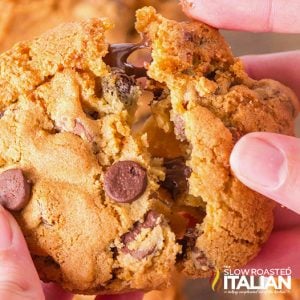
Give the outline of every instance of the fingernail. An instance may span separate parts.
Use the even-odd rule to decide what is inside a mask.
[[[275,146],[259,138],[248,137],[241,141],[233,152],[231,159],[233,168],[236,172],[238,176],[245,180],[249,183],[253,185],[268,189],[275,189],[280,186],[287,176],[287,163],[283,152]]]
[[[12,241],[12,232],[10,224],[7,213],[6,212],[2,206],[0,204],[0,251],[3,250],[5,250],[11,247]]]

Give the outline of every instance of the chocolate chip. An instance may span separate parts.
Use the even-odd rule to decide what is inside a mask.
[[[130,203],[140,197],[144,192],[147,186],[147,174],[146,170],[137,163],[133,161],[120,161],[109,167],[104,177],[104,189],[108,196],[114,200],[119,203]]]
[[[183,142],[186,141],[185,129],[185,125],[184,121],[182,117],[178,115],[176,115],[173,119],[174,127],[174,131],[177,139]]]
[[[191,173],[191,169],[190,168],[186,166],[185,161],[183,157],[177,157],[179,158],[169,159],[165,159],[163,164],[166,169],[166,174],[165,179],[161,184],[161,186],[169,191],[172,196],[173,199],[175,199],[180,195],[186,191],[188,190],[188,180],[186,180],[190,177]]]
[[[152,254],[155,250],[155,246],[148,248],[150,249],[146,249],[140,250],[142,249],[133,250],[128,248],[129,244],[135,240],[136,238],[141,232],[143,228],[153,228],[157,225],[158,217],[159,219],[159,214],[154,211],[149,211],[146,215],[143,222],[136,222],[133,227],[131,231],[125,234],[121,237],[121,240],[124,245],[124,246],[121,250],[123,253],[128,254],[128,253],[135,258],[140,260],[147,256]]]
[[[4,115],[4,111],[0,111],[0,120]]]
[[[145,77],[147,76],[147,72],[145,68],[141,67],[137,67],[127,62],[128,57],[135,51],[137,50],[146,48],[148,46],[144,43],[135,44],[131,43],[124,43],[122,44],[111,44],[108,49],[108,54],[102,59],[105,63],[113,68],[118,68],[124,70],[127,75],[137,77],[135,78]]]
[[[0,204],[6,208],[10,210],[16,211],[21,209],[26,206],[30,198],[31,190],[31,185],[29,181],[25,177],[21,169],[10,169],[0,174]]]
[[[117,98],[124,104],[126,108],[130,107],[137,102],[137,90],[139,89],[134,78],[129,76],[122,70],[117,68],[113,68],[110,75],[102,78],[102,90],[104,99],[110,104],[112,98]]]

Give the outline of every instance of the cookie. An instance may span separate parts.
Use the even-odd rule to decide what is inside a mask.
[[[0,55],[0,183],[3,191],[15,191],[12,200],[5,193],[0,195],[0,203],[12,210],[23,231],[36,267],[42,280],[56,282],[73,293],[88,294],[105,294],[118,293],[139,289],[146,290],[167,288],[178,271],[189,277],[208,277],[215,268],[219,269],[226,265],[240,267],[257,254],[272,229],[272,202],[242,185],[230,171],[229,156],[236,140],[245,133],[256,130],[264,130],[292,134],[293,120],[296,115],[295,97],[289,89],[276,82],[268,80],[258,82],[248,78],[238,60],[234,59],[227,45],[216,30],[199,22],[179,23],[165,19],[156,13],[153,8],[146,8],[137,12],[137,28],[152,50],[153,62],[149,64],[147,90],[153,94],[152,115],[142,129],[133,131],[134,116],[142,89],[138,84],[134,72],[129,76],[124,70],[134,71],[133,66],[123,62],[125,48],[121,48],[121,59],[112,59],[111,55],[118,46],[108,45],[104,33],[113,26],[107,19],[96,19],[64,24],[30,41],[18,43],[10,50]],[[129,54],[134,47],[128,44]]]

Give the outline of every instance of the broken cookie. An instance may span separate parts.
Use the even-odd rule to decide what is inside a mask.
[[[298,111],[296,96],[285,86],[273,80],[252,80],[246,74],[240,61],[233,56],[228,46],[217,30],[198,22],[179,23],[165,19],[150,6],[138,11],[136,27],[142,38],[143,44],[108,45],[105,38],[106,33],[112,26],[107,20],[97,19],[65,24],[31,41],[18,43],[10,50],[0,55],[0,131],[0,167],[1,204],[12,211],[24,233],[35,264],[42,280],[60,283],[67,290],[83,294],[100,294],[121,293],[135,289],[143,290],[160,289],[169,285],[176,271],[192,278],[207,277],[216,269],[221,269],[225,266],[241,267],[256,255],[272,230],[273,202],[251,190],[238,181],[229,167],[229,156],[236,141],[246,133],[254,131],[268,131],[293,135],[293,123]],[[152,114],[140,130],[134,129],[134,117],[140,95],[146,91],[153,94],[151,105]],[[142,68],[137,68],[127,61],[131,51],[148,46],[153,60]],[[138,83],[139,76],[145,76],[143,85]]]

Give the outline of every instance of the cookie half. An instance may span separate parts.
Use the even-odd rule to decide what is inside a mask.
[[[278,82],[268,79],[257,81],[248,77],[240,60],[233,56],[228,46],[217,30],[198,22],[186,22],[180,23],[165,19],[150,7],[138,11],[136,27],[143,37],[151,46],[153,60],[149,67],[148,76],[163,85],[161,98],[152,103],[153,115],[144,128],[150,138],[150,152],[154,155],[162,156],[168,159],[175,159],[180,153],[185,165],[190,169],[187,190],[175,198],[175,202],[188,206],[205,209],[205,218],[201,223],[187,230],[182,240],[183,252],[181,258],[177,260],[177,267],[186,274],[193,277],[206,276],[215,268],[222,269],[225,265],[234,268],[243,266],[256,255],[272,230],[273,222],[272,210],[274,205],[270,200],[246,187],[235,177],[230,168],[229,159],[234,144],[245,134],[257,131],[267,131],[290,135],[294,135],[294,120],[298,113],[298,100],[291,90]],[[176,168],[176,164],[171,167],[172,173]],[[180,163],[179,172],[183,170]]]

